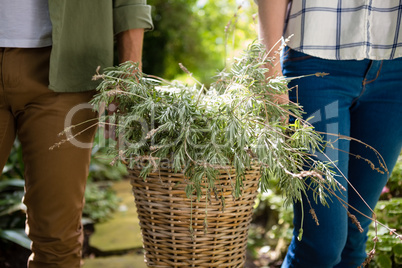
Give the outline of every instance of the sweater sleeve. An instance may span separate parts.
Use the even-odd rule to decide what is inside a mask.
[[[113,12],[114,34],[116,34],[131,29],[142,28],[148,31],[153,29],[153,25],[151,15],[151,6],[147,5],[146,0],[113,0]]]

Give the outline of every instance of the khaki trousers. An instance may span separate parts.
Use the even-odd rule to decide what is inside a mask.
[[[82,232],[81,217],[84,201],[84,193],[90,160],[91,147],[96,127],[92,127],[76,138],[81,142],[90,146],[78,146],[66,141],[52,150],[48,149],[66,137],[57,135],[65,129],[65,118],[72,115],[73,124],[89,120],[93,121],[72,129],[76,133],[95,123],[96,115],[91,109],[83,109],[71,114],[71,109],[79,104],[87,103],[91,98],[94,92],[74,93],[58,93],[48,89],[49,60],[51,48],[0,48],[0,169],[4,167],[16,136],[20,140],[23,150],[23,159],[25,166],[25,191],[24,202],[27,207],[27,233],[32,242],[32,254],[29,259],[28,266],[32,268],[41,267],[62,267],[71,268],[80,266],[82,243]]]

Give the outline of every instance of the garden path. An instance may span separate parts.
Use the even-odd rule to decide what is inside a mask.
[[[89,239],[89,245],[101,253],[102,257],[90,258],[85,258],[83,268],[107,268],[111,267],[118,268],[146,268],[142,251],[142,239],[135,206],[130,184],[128,180],[123,180],[118,182],[114,183],[113,188],[121,201],[118,210],[112,216],[112,218],[102,223],[95,224],[95,230]]]

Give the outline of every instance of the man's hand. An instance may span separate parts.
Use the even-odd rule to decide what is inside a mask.
[[[117,34],[117,43],[119,58],[119,63],[123,63],[127,61],[139,62],[139,68],[141,68],[142,55],[143,43],[144,29],[131,29]],[[115,124],[119,123],[114,121],[112,125],[108,120],[105,124],[104,136],[106,139],[110,138],[117,141],[116,132],[116,127]],[[118,107],[118,102],[116,101],[107,106],[107,115],[113,115],[117,111]]]

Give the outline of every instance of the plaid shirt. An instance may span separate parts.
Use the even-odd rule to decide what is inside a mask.
[[[295,50],[311,55],[327,59],[334,59],[339,60],[354,59],[358,60],[365,59],[380,60],[393,59],[402,56],[402,32],[401,28],[402,10],[402,0],[293,0],[288,13],[284,36],[287,37],[293,35],[290,39],[288,46]]]

